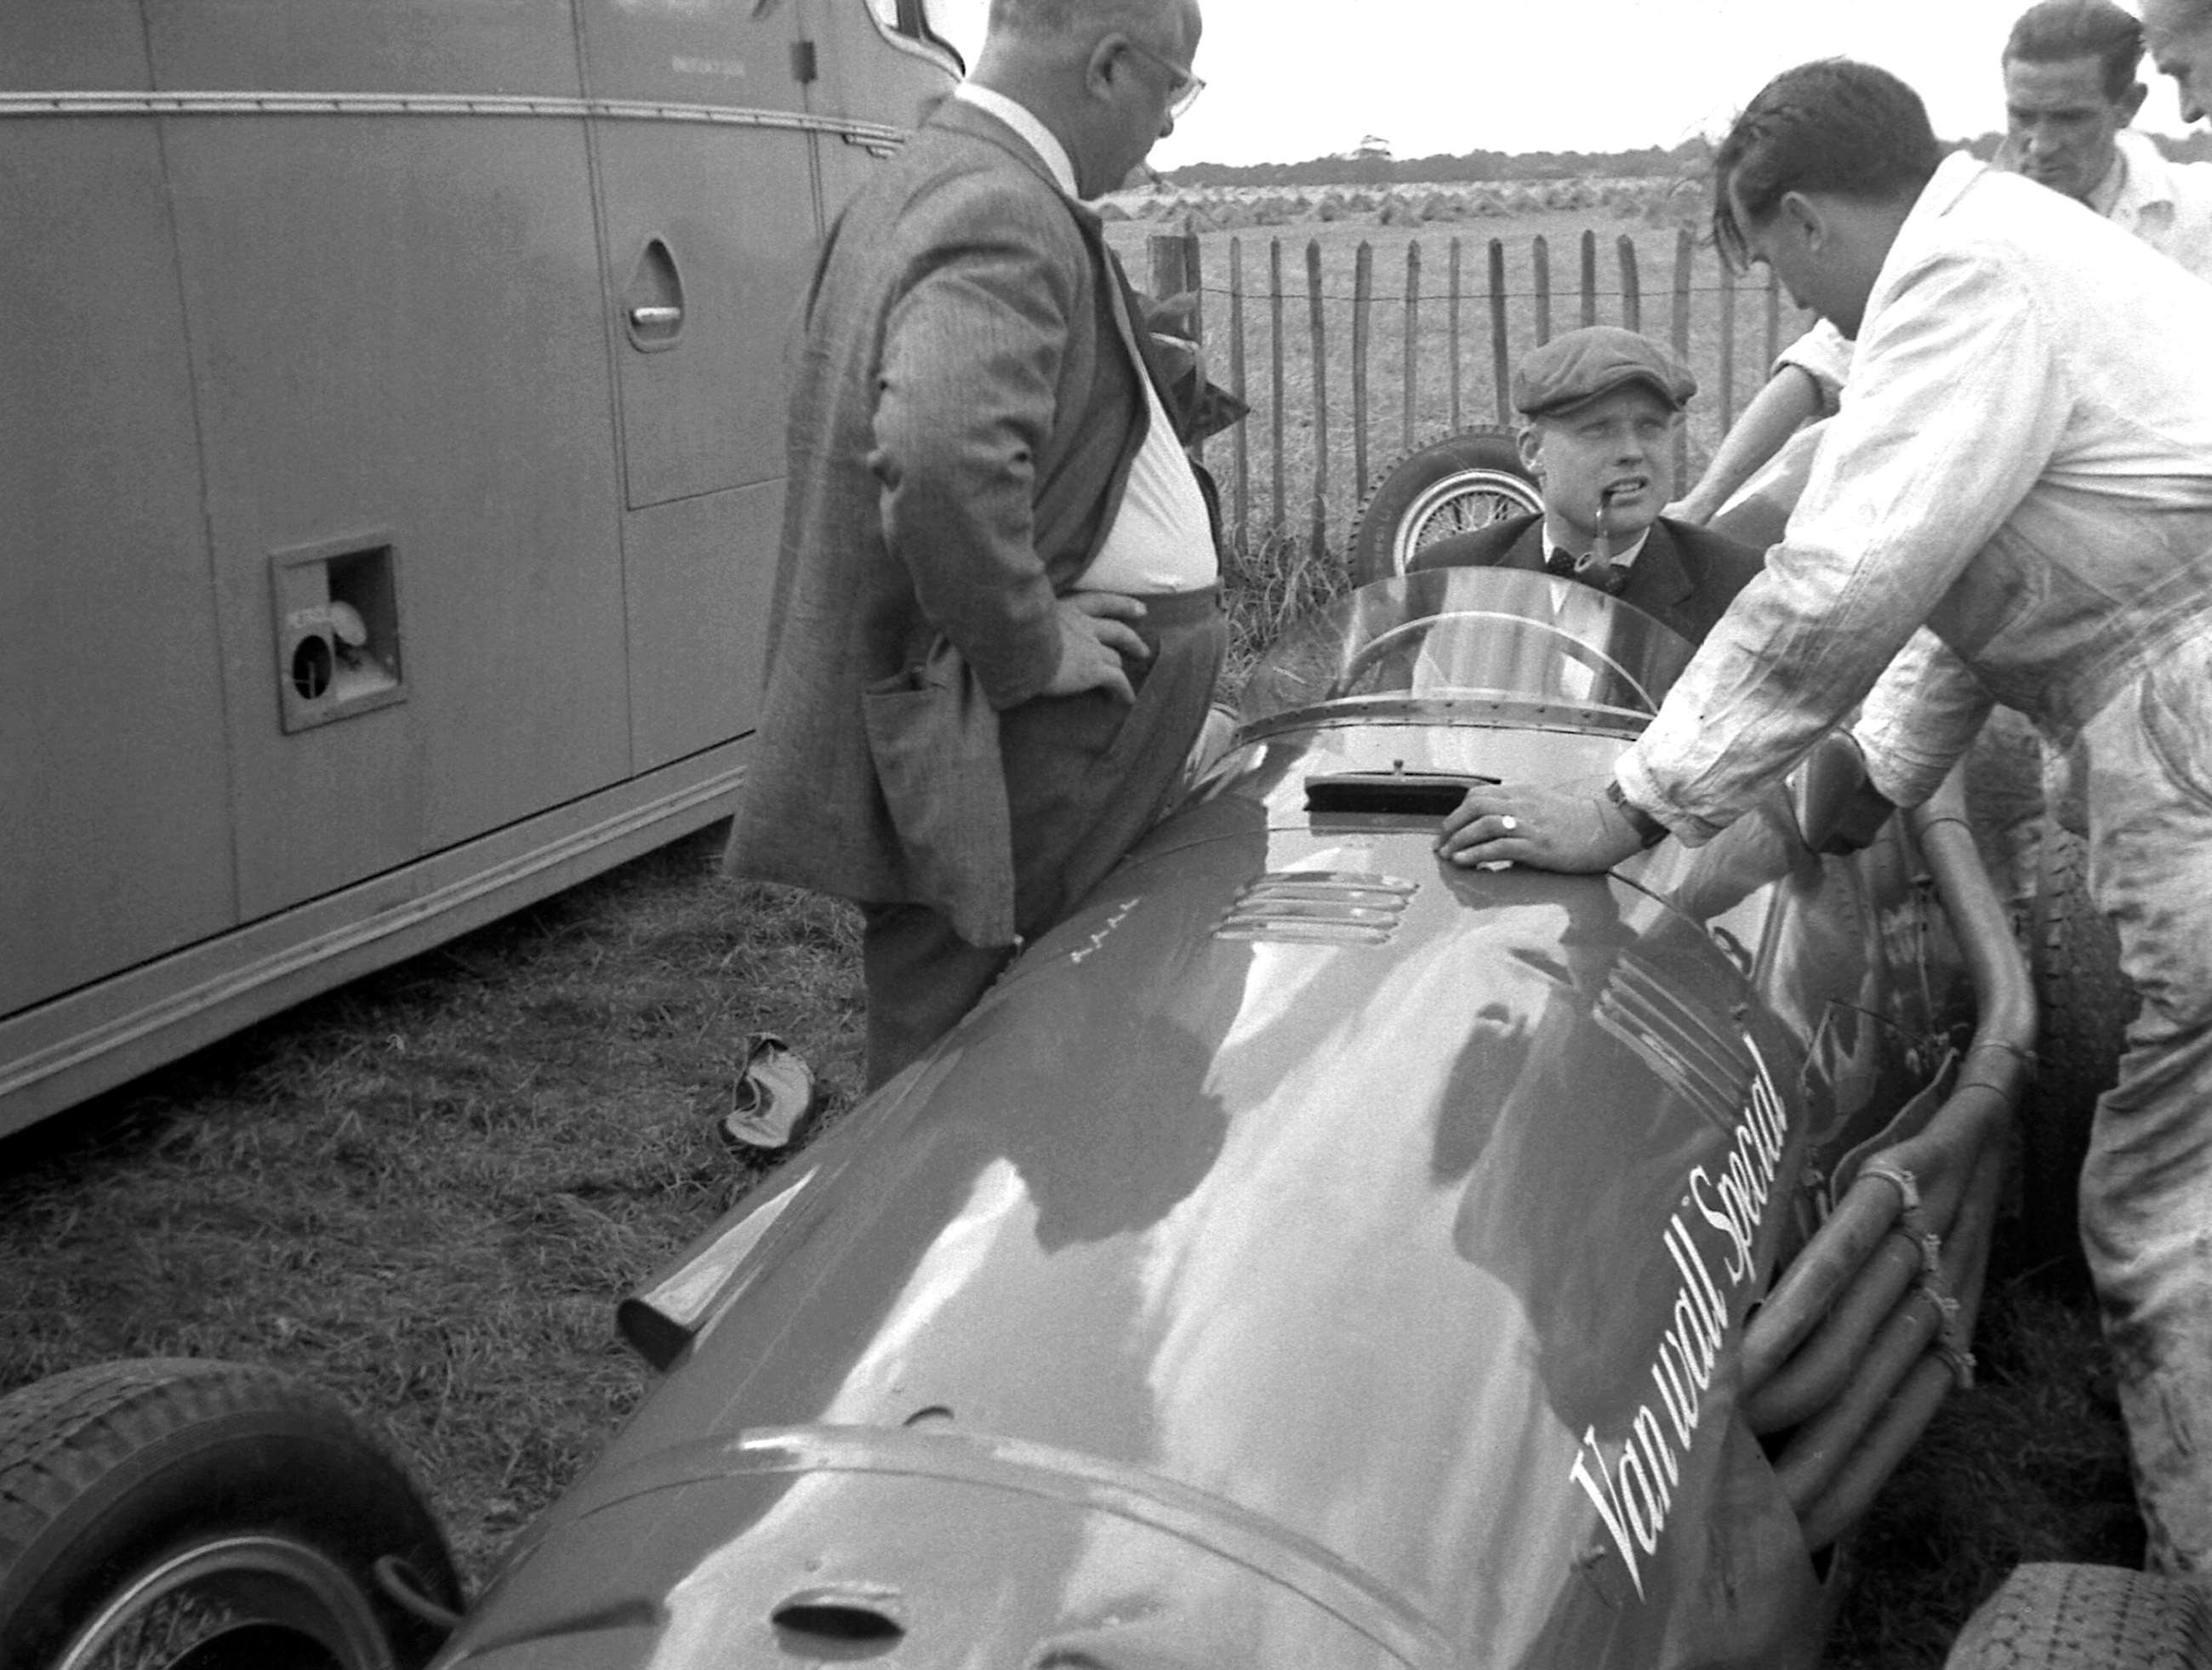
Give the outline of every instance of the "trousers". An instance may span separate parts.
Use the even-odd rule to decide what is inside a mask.
[[[1134,625],[1153,654],[1127,666],[1136,700],[1127,706],[1103,692],[1034,700],[1000,714],[1000,739],[1013,847],[1016,926],[1023,940],[1033,939],[1058,922],[1097,884],[1158,817],[1178,787],[1186,758],[1206,720],[1227,641],[1218,591],[1146,596],[1147,614]],[[866,1087],[874,1090],[916,1058],[963,1016],[1014,955],[1018,946],[977,947],[960,938],[943,913],[921,904],[863,904],[862,973],[867,1003]]]
[[[2111,1352],[2148,1539],[2147,1569],[2172,1575],[2212,1570],[2212,646],[2190,642],[2166,654],[2085,726],[2075,756],[2087,774],[2091,897],[2118,928],[2122,967],[2142,998],[2115,1085],[2098,1103],[2079,1196],[2082,1241]]]

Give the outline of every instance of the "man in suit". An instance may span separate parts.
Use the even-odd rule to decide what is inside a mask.
[[[1426,547],[1409,566],[1415,570],[1476,564],[1547,569],[1599,586],[1650,614],[1696,644],[1762,564],[1758,550],[1701,527],[1660,516],[1673,490],[1672,457],[1682,412],[1697,384],[1686,368],[1644,336],[1614,326],[1589,326],[1558,337],[1526,355],[1515,372],[1512,398],[1525,419],[1519,433],[1521,455],[1542,489],[1544,511],[1505,519]]]
[[[1198,483],[1164,410],[1157,371],[1096,217],[1081,202],[1117,186],[1196,94],[1197,0],[996,0],[975,70],[840,216],[818,260],[805,302],[789,412],[787,512],[770,616],[764,718],[726,860],[733,873],[825,890],[862,906],[870,1087],[890,1078],[957,1021],[1025,938],[1052,926],[1110,867],[1158,811],[1205,715],[1224,642],[1211,523]]]

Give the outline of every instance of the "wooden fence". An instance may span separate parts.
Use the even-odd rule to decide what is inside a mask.
[[[1319,559],[1341,551],[1364,496],[1397,458],[1473,424],[1510,424],[1510,372],[1520,355],[1563,329],[1617,322],[1668,343],[1697,376],[1701,390],[1676,451],[1677,493],[1686,488],[1769,368],[1778,348],[1810,324],[1768,279],[1741,280],[1685,228],[1656,234],[1662,257],[1652,263],[1635,234],[1620,234],[1605,249],[1595,230],[1582,230],[1559,273],[1547,238],[1392,237],[1291,240],[1188,233],[1145,236],[1141,282],[1156,296],[1196,291],[1208,373],[1252,406],[1246,422],[1206,444],[1202,455],[1221,486],[1230,541],[1240,551],[1297,543]],[[1120,240],[1127,258],[1136,253],[1130,228]]]

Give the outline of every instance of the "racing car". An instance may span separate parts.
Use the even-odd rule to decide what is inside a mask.
[[[1964,1377],[2003,1157],[2035,1018],[2024,972],[1953,794],[1869,831],[1854,747],[1832,737],[1711,843],[1664,843],[1599,876],[1454,868],[1434,852],[1438,818],[1474,783],[1601,774],[1654,714],[1692,647],[1630,605],[1547,574],[1465,568],[1370,584],[1285,633],[1248,679],[1234,742],[1080,909],[1033,944],[944,1041],[810,1144],[617,1311],[623,1335],[663,1374],[602,1457],[516,1541],[486,1592],[465,1610],[437,1534],[388,1455],[303,1390],[228,1364],[138,1364],[0,1400],[0,1486],[24,1479],[24,1454],[99,1455],[0,1544],[0,1649],[25,1662],[222,1664],[225,1643],[300,1649],[270,1661],[499,1670],[848,1663],[1068,1669],[1814,1665],[1841,1577],[1835,1551],[1948,1388]]]

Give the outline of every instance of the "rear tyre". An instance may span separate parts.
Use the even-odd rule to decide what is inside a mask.
[[[2036,1563],[2019,1567],[1971,1618],[1945,1662],[1945,1670],[2203,1670],[2212,1662],[2212,1622],[2204,1597],[2191,1583],[2112,1567]]]
[[[441,1533],[399,1461],[331,1395],[269,1369],[219,1362],[145,1359],[58,1374],[0,1399],[0,1665],[89,1670],[410,1670],[429,1658],[447,1633],[434,1614],[458,1611],[461,1588]],[[400,1606],[376,1574],[380,1562],[418,1602]]]
[[[2030,919],[2031,962],[2040,1013],[2037,1075],[2021,1108],[2021,1262],[2066,1286],[2086,1287],[2087,1278],[2078,1233],[2078,1185],[2099,1096],[2116,1082],[2126,1029],[2137,1008],[2136,994],[2120,968],[2118,932],[2089,898],[2087,841],[2047,815],[2041,835],[2039,879]]]
[[[1470,428],[1408,454],[1390,465],[1359,510],[1352,534],[1348,567],[1354,585],[1402,575],[1421,548],[1510,515],[1540,511],[1541,501],[1510,429],[1486,425]]]

